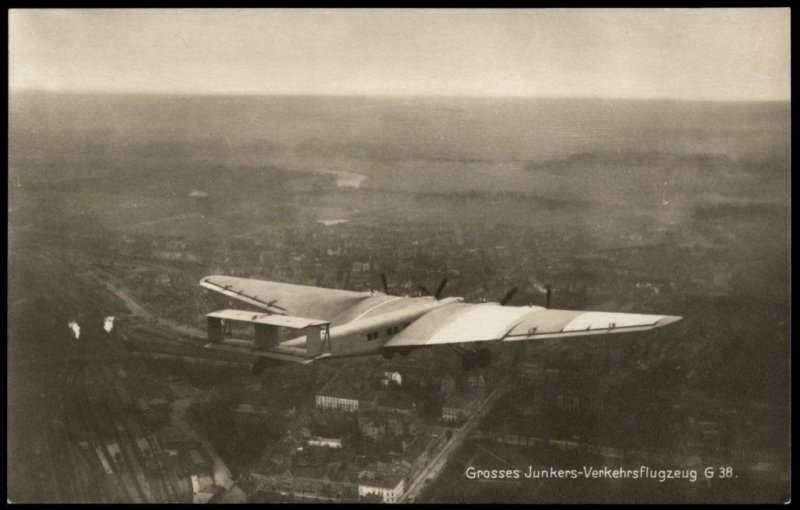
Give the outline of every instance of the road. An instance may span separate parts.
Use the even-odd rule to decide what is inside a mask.
[[[149,320],[155,320],[158,325],[164,326],[179,334],[202,339],[206,339],[206,333],[200,329],[180,323],[170,319],[158,316],[138,303],[125,291],[116,284],[111,282],[111,278],[106,275],[102,275],[95,271],[89,273],[105,286],[108,291],[114,294],[125,303],[126,306],[133,315]]]
[[[188,436],[202,444],[212,460],[215,485],[222,487],[229,491],[234,485],[234,480],[229,470],[222,459],[218,454],[211,443],[191,427],[185,420],[185,415],[188,408],[192,403],[206,401],[205,396],[191,395],[175,400],[172,404],[172,410],[170,419],[174,426],[180,429]]]
[[[506,386],[502,384],[487,396],[469,420],[460,429],[454,430],[452,438],[420,474],[414,480],[397,503],[403,503],[409,500],[416,500],[429,479],[435,479],[446,465],[448,460],[460,447],[469,435],[482,420],[491,408],[494,402],[507,392]]]

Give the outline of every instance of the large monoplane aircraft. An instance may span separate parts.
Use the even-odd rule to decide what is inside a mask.
[[[464,370],[490,365],[490,352],[485,346],[489,341],[495,343],[641,331],[655,329],[681,320],[678,316],[549,309],[549,287],[547,306],[505,306],[516,290],[512,289],[500,302],[466,303],[462,297],[441,297],[447,280],[443,280],[433,295],[421,286],[424,295],[417,297],[389,295],[385,277],[381,275],[384,291],[358,292],[216,275],[203,278],[199,285],[258,308],[260,312],[226,309],[207,314],[209,348],[238,352],[259,357],[252,372],[259,375],[271,362],[291,362],[303,364],[329,359],[380,354],[389,359],[396,354],[406,355],[413,349],[445,344],[460,354]],[[233,327],[237,322],[254,324],[253,339],[234,338]]]

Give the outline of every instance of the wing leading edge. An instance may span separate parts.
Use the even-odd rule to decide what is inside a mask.
[[[652,330],[678,321],[682,318],[675,316],[589,311],[556,310],[539,307],[520,307],[502,306],[496,303],[476,304],[456,303],[433,311],[419,319],[386,343],[385,347],[402,347],[495,341],[512,341],[608,334]]]
[[[372,296],[369,292],[357,292],[335,289],[331,289],[227,276],[214,275],[205,277],[200,282],[201,286],[276,314],[310,317],[324,319],[335,317]]]

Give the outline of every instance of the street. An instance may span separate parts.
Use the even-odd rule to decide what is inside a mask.
[[[481,422],[493,403],[505,393],[507,389],[505,385],[501,384],[486,397],[472,416],[460,429],[454,430],[452,438],[422,472],[415,479],[397,503],[403,503],[407,501],[415,501],[419,496],[427,481],[435,479],[446,465],[447,461],[458,449],[474,428]]]

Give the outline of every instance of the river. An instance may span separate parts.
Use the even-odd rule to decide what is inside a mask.
[[[332,174],[336,176],[336,183],[337,187],[342,187],[359,188],[363,182],[368,177],[365,175],[351,172],[335,170],[314,170],[314,173],[328,174]]]

